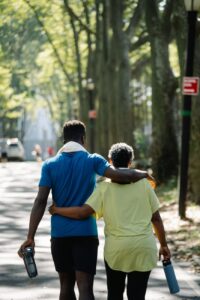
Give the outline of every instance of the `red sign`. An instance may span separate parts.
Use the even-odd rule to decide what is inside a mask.
[[[197,77],[184,77],[183,80],[183,87],[182,91],[183,95],[198,95],[199,93],[199,78]]]
[[[91,119],[96,119],[97,115],[97,114],[96,110],[90,110],[88,113],[88,117]]]

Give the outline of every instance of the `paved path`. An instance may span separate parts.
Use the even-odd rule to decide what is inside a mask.
[[[28,279],[22,262],[17,256],[16,251],[26,235],[30,211],[37,188],[37,183],[41,165],[36,163],[9,163],[5,166],[0,165],[0,266],[0,300],[35,300],[39,299],[48,300],[54,300],[58,299],[59,285],[50,254],[50,240],[49,236],[50,218],[47,211],[39,227],[36,239],[36,261],[38,268],[39,276],[33,280]],[[163,271],[160,265],[152,272],[150,279],[146,300],[176,300],[181,299],[188,300],[193,299],[200,300],[200,278],[193,275],[187,272],[187,265],[181,264],[177,264],[175,268],[181,289],[181,292],[174,296],[170,295],[166,283]],[[94,288],[96,300],[102,300],[106,299],[106,294],[105,275],[103,261],[103,221],[98,223],[100,239],[99,256]]]

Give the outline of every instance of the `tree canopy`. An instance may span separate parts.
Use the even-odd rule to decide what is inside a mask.
[[[181,84],[184,73],[184,65],[186,45],[186,33],[187,23],[186,12],[182,1],[167,0],[163,1],[155,0],[65,0],[61,1],[31,0],[1,0],[0,7],[2,13],[0,19],[0,116],[1,120],[0,135],[5,136],[15,135],[22,139],[22,134],[18,124],[19,119],[23,117],[24,110],[31,111],[37,106],[43,105],[48,106],[53,122],[61,125],[66,120],[76,118],[82,119],[90,131],[92,125],[95,136],[89,136],[88,146],[93,137],[95,141],[95,151],[99,152],[106,156],[108,149],[112,143],[123,141],[131,144],[135,147],[137,165],[145,168],[151,165],[155,176],[159,183],[165,182],[174,176],[178,176],[180,133],[181,122],[180,114],[182,105]],[[197,138],[199,130],[199,114],[198,109],[194,109],[192,144],[193,149],[198,148],[200,142]],[[197,190],[192,181],[190,189],[196,202],[200,202],[199,196],[194,196]],[[92,120],[87,116],[90,109],[96,110],[97,118]],[[191,150],[191,162],[196,161],[196,152]],[[190,174],[196,174],[196,165],[192,163]],[[199,73],[199,62],[197,58],[196,77]],[[92,80],[95,89],[90,89],[89,84]]]

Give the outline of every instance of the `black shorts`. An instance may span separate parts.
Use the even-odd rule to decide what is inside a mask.
[[[97,237],[66,237],[62,238],[51,238],[51,251],[56,271],[59,272],[65,272],[80,271],[85,272],[91,274],[96,274],[97,255],[99,242]]]

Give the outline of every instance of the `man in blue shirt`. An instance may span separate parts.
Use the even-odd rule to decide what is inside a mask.
[[[83,205],[94,190],[96,181],[96,174],[110,178],[114,181],[125,183],[132,181],[133,182],[149,176],[146,172],[131,170],[119,170],[112,167],[109,164],[103,157],[97,154],[90,154],[84,147],[86,131],[85,126],[82,122],[76,120],[65,123],[63,128],[64,142],[65,143],[63,147],[56,156],[44,162],[40,179],[38,192],[31,213],[27,239],[21,246],[18,252],[22,258],[22,250],[28,246],[35,247],[34,237],[45,210],[50,189],[56,206],[60,207],[79,206]],[[60,300],[76,300],[74,286],[76,281],[78,287],[80,300],[93,300],[93,281],[96,270],[98,241],[96,221],[93,215],[84,220],[77,220],[64,217],[57,215],[53,215],[51,221],[51,249],[56,271],[58,272],[60,281]]]

